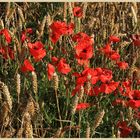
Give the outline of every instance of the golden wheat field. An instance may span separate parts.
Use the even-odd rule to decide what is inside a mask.
[[[140,138],[140,3],[132,2],[0,2],[0,138]]]

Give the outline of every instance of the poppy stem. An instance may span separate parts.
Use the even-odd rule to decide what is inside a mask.
[[[58,112],[60,123],[60,127],[63,128],[62,122],[61,119],[62,121],[61,117],[60,110],[58,97],[57,90],[55,90],[56,101],[57,105]]]

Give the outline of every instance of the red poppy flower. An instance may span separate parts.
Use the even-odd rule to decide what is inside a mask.
[[[79,44],[75,47],[76,53],[76,58],[79,57],[77,58],[84,59],[90,59],[93,55],[93,47],[90,45],[86,44],[83,42],[82,44],[78,43]]]
[[[109,38],[109,42],[115,42],[115,43],[120,41],[120,38],[119,38],[115,36],[110,36]]]
[[[62,73],[63,74],[68,74],[71,70],[70,66],[67,64],[66,65],[66,61],[63,57],[59,62],[57,66],[58,70],[58,72]]]
[[[123,62],[119,62],[115,63],[117,64],[119,68],[124,70],[128,68],[128,62],[127,64],[124,60]]]
[[[71,23],[68,25],[64,22],[58,21],[54,22],[50,25],[51,31],[52,29],[52,33],[50,37],[50,38],[53,43],[56,43],[62,35],[71,34],[73,33],[74,25],[75,24]]]
[[[66,33],[70,35],[73,33],[75,25],[73,24],[75,23],[71,23],[67,25],[67,28]]]
[[[7,43],[9,43],[7,44],[11,43],[12,39],[9,33],[8,29],[4,29],[0,30],[0,35],[4,35],[5,38]]]
[[[32,65],[28,59],[25,59],[23,65],[21,67],[21,71],[24,72],[34,71],[35,69]]]
[[[100,49],[100,51],[107,55],[111,53],[112,52],[112,48],[111,48],[110,44],[106,44],[105,47]]]
[[[54,56],[55,57],[51,57],[51,59],[52,63],[56,65],[57,61],[58,63],[58,58]]]
[[[51,29],[53,33],[56,33],[60,35],[66,34],[67,30],[67,26],[65,22],[57,21],[55,22],[54,22],[50,25],[50,29]]]
[[[93,42],[92,38],[85,33],[82,32],[78,32],[80,33],[75,34],[72,38],[73,41],[79,43],[83,42],[83,41],[90,45],[94,44],[93,43]]]
[[[132,83],[130,80],[125,80],[127,81],[122,82],[122,85],[126,88],[130,88],[130,87]]]
[[[30,52],[31,54],[34,58],[36,62],[41,60],[42,59],[46,56],[46,51],[47,50],[43,49],[38,50],[30,49]]]
[[[129,106],[135,109],[135,108],[139,108],[140,106],[140,100],[136,100],[130,99],[127,104]]]
[[[120,59],[120,56],[117,52],[113,51],[109,54],[108,58],[109,57],[111,60],[115,60],[115,61]]]
[[[47,64],[47,69],[48,79],[51,80],[54,74],[55,70],[54,66],[51,64]]]
[[[102,73],[100,73],[100,77],[99,78],[101,81],[102,82],[104,83],[111,80],[113,76],[112,75],[112,71],[104,68],[102,69]]]
[[[76,108],[77,111],[89,108],[91,105],[90,103],[79,103]]]
[[[94,84],[99,80],[98,76],[98,72],[97,69],[89,68],[87,66],[87,69],[86,67],[82,73],[82,76],[87,78],[86,79],[87,81],[88,79],[87,80],[88,75],[92,76],[91,77],[91,83]]]
[[[28,45],[31,55],[34,57],[35,61],[39,61],[45,57],[46,55],[46,50],[42,48],[44,48],[44,45],[39,41],[38,41],[34,43],[28,43]]]
[[[79,85],[81,84],[77,85],[76,86],[72,91],[71,95],[73,96],[77,95],[75,94],[78,93],[80,91],[81,87],[82,86],[84,85]]]
[[[133,130],[129,127],[128,126],[126,121],[120,121],[117,123],[117,127],[120,129],[121,135],[120,133],[121,137],[127,137],[132,131]]]
[[[44,47],[44,46],[41,41],[37,41],[34,43],[28,43],[28,45],[29,49],[33,49],[37,50],[45,48]]]
[[[119,91],[123,96],[128,97],[131,99],[133,99],[132,94],[133,96],[133,91],[131,89],[131,82],[132,81],[129,80],[125,81],[121,83],[121,87],[119,87]]]
[[[74,16],[78,17],[82,17],[83,16],[83,12],[81,8],[82,7],[77,7],[79,6],[73,8],[73,12]]]
[[[12,61],[14,58],[14,52],[10,47],[6,46],[5,47],[1,47],[0,50],[0,54],[2,54],[3,58],[6,59],[10,58]]]
[[[57,33],[53,32],[50,37],[51,41],[55,44],[59,39],[61,35]]]
[[[26,28],[25,32],[30,34],[34,33],[33,32],[32,28]]]
[[[140,35],[136,34],[132,34],[131,37],[131,38],[133,41],[134,46],[138,46],[139,48],[140,44]]]
[[[78,85],[83,84],[87,81],[87,77],[85,76],[81,76],[77,78],[76,83]]]
[[[108,94],[113,92],[114,91],[115,91],[119,84],[119,82],[116,82],[112,81],[107,84],[103,83],[102,85],[101,83],[100,90],[102,92]]]
[[[81,75],[81,74],[77,72],[75,72],[71,74],[73,75],[71,76],[80,77]]]
[[[83,65],[88,66],[89,64],[89,59],[92,58],[93,54],[93,45],[92,47],[93,42],[92,38],[87,35],[87,34],[81,32],[77,34],[72,37],[73,41],[77,42],[77,45],[75,47],[75,53],[76,51],[75,58],[76,58],[79,65]]]
[[[22,31],[21,37],[21,41],[24,42],[26,40],[28,40],[29,42],[30,38],[26,35],[28,34],[32,34],[33,32],[32,28],[27,28],[26,30]]]
[[[101,91],[100,87],[97,86],[93,88],[93,89],[95,96],[98,96],[101,92]]]
[[[140,100],[140,90],[133,90],[133,96],[132,94],[133,99],[138,100]]]

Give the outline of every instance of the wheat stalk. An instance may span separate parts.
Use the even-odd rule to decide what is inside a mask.
[[[68,8],[71,20],[72,23],[74,23],[74,19],[73,10],[72,3],[70,2],[68,2]]]
[[[53,76],[54,88],[56,92],[58,89],[59,81],[58,76],[55,72]]]
[[[79,99],[80,98],[76,95],[73,101],[71,109],[71,115],[74,115],[76,111],[76,107],[78,103]]]
[[[79,96],[79,97],[80,102],[83,98],[84,94],[84,87],[82,86],[80,87]]]
[[[22,137],[23,133],[23,127],[19,128],[19,129],[16,135],[17,138],[22,138],[23,136]]]
[[[53,137],[54,138],[59,138],[61,134],[62,128],[60,127],[56,132]]]
[[[87,8],[88,4],[87,2],[84,2],[83,11],[83,19],[85,19],[86,13]]]
[[[135,127],[139,132],[140,130],[140,126],[137,121],[133,121],[132,123],[133,127],[134,125]]]
[[[130,106],[128,109],[128,120],[131,122],[133,119],[133,115],[132,108]]]
[[[90,127],[89,123],[87,123],[86,134],[86,138],[90,138],[90,134],[91,130],[90,132]]]
[[[131,6],[131,10],[133,15],[134,22],[136,25],[138,21],[137,18],[137,14],[135,8],[134,10],[134,6]]]
[[[16,78],[16,88],[18,99],[18,104],[19,102],[19,98],[21,90],[21,83],[20,74],[17,73]]]
[[[26,107],[23,112],[22,115],[22,119],[21,126],[18,131],[16,137],[22,137],[23,133],[24,134],[26,138],[32,138],[33,136],[33,131],[32,124],[31,122],[33,118],[35,115],[36,109],[34,109],[38,106],[35,105],[35,102],[31,96],[30,96],[27,103]]]
[[[92,137],[95,133],[96,128],[100,125],[104,116],[105,112],[104,110],[103,110],[99,112],[96,117],[92,128],[93,130],[93,134]]]
[[[35,94],[36,96],[38,91],[38,86],[37,77],[36,73],[33,71],[32,74],[32,79],[33,91]]]
[[[1,29],[4,29],[4,23],[2,19],[0,19],[0,25]]]
[[[5,125],[5,127],[9,125],[10,123],[10,115],[12,108],[12,101],[9,90],[7,86],[7,85],[0,81],[0,85],[2,89],[2,92],[4,96],[4,101],[3,105],[1,109],[2,110],[1,113],[2,118],[1,119],[3,120],[1,120],[3,124],[4,127]]]
[[[35,114],[35,109],[36,111],[35,107],[36,109],[35,104],[35,102],[31,96],[30,96],[28,100],[27,105],[25,109],[24,114],[27,112],[31,115],[31,118],[33,118]],[[24,116],[24,115],[23,114],[23,116]]]
[[[9,110],[13,109],[12,108],[12,101],[9,90],[7,86],[8,85],[6,85],[2,82],[0,81],[1,86],[2,84],[2,89],[5,100],[7,103]]]
[[[10,3],[9,1],[6,5],[5,17],[5,21],[7,21],[7,16],[9,15],[10,11]]]
[[[23,123],[25,137],[28,138],[33,138],[33,128],[32,127],[30,114],[27,112],[24,114],[24,125]]]
[[[87,81],[85,85],[85,89],[87,90],[87,93],[89,93],[91,88],[91,77],[90,73],[87,77]]]
[[[7,19],[8,21],[7,22],[11,19],[14,13],[16,8],[11,8],[9,14],[7,15]]]
[[[47,20],[47,16],[44,16],[43,20],[40,27],[39,34],[38,38],[39,38],[43,35],[45,26]]]
[[[1,137],[5,138],[9,138],[13,137],[15,133],[15,129],[11,130],[5,130],[2,135]]]
[[[25,19],[22,11],[18,6],[18,12],[20,19],[21,17],[22,23],[25,23]]]
[[[120,131],[118,129],[117,134],[117,138],[120,138]]]
[[[67,2],[64,2],[64,5],[63,16],[64,21],[68,20],[67,19]]]
[[[19,27],[19,31],[22,31],[22,28],[23,26],[21,18],[19,18],[19,22],[18,23]]]
[[[62,120],[61,117],[60,109],[59,104],[58,93],[57,93],[59,82],[58,76],[55,72],[53,76],[54,87],[56,99],[57,107],[59,117],[60,123],[61,128],[63,128],[61,120]]]
[[[52,24],[52,20],[50,14],[48,14],[46,18],[46,21],[48,22],[46,22],[48,27]]]
[[[0,121],[3,125],[4,126],[6,127],[6,125],[7,127],[10,122],[10,117],[8,105],[6,101],[4,101],[2,106],[1,109],[1,115],[0,113],[1,116]]]

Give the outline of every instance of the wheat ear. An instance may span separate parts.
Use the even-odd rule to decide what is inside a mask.
[[[96,117],[92,128],[93,130],[93,136],[95,133],[96,128],[100,125],[104,116],[105,112],[104,110],[103,110],[99,112]]]
[[[63,126],[61,120],[62,120],[61,117],[60,109],[59,104],[58,93],[57,93],[59,82],[58,76],[55,72],[53,76],[54,87],[56,99],[57,107],[59,117],[60,123],[60,127],[63,128]]]

